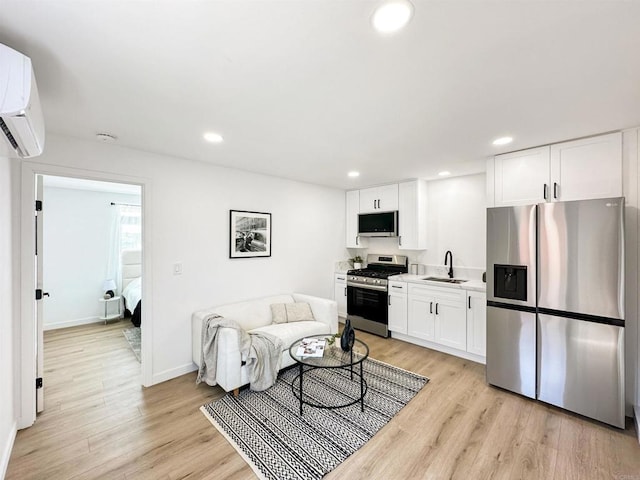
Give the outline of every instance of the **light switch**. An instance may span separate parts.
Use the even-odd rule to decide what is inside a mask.
[[[179,263],[174,263],[173,267],[173,271],[174,275],[181,275],[183,271],[183,266],[182,262],[177,262]]]

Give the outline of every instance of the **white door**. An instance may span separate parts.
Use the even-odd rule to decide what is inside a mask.
[[[551,168],[550,199],[554,201],[568,201],[622,196],[622,133],[618,132],[564,143],[551,146]]]
[[[495,207],[502,206],[525,205],[546,202],[550,197],[550,187],[549,183],[550,173],[550,147],[546,146],[517,152],[495,156]]]
[[[396,293],[392,290],[389,290],[389,331],[407,334],[407,305],[406,284],[393,284],[390,287],[391,289],[395,288],[402,291],[402,293]]]
[[[435,311],[436,315],[435,330],[435,340],[437,343],[461,350],[466,350],[467,345],[466,316],[466,310],[463,303],[459,301],[454,301],[447,299],[436,298]]]
[[[347,314],[347,299],[346,274],[335,274],[334,293],[334,299],[337,303],[338,309],[338,313],[339,317],[346,318]]]
[[[433,298],[427,297],[415,297],[409,294],[408,298],[407,311],[407,333],[411,336],[426,340],[435,340],[435,329],[434,302]]]
[[[486,296],[485,292],[467,291],[467,351],[482,356],[486,356]]]
[[[360,238],[358,235],[358,214],[360,211],[360,193],[357,189],[353,191],[347,191],[345,197],[346,233],[346,248],[364,248],[368,246],[368,238]]]
[[[43,363],[43,318],[44,298],[50,295],[43,290],[43,182],[43,178],[40,174],[36,176],[35,228],[36,234],[36,250],[35,254],[36,276],[35,310],[36,314],[36,335],[37,339],[36,358],[36,412],[42,412],[44,408]]]

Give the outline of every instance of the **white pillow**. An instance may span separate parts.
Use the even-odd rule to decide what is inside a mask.
[[[272,323],[284,323],[311,320],[315,320],[310,305],[304,302],[298,302],[292,303],[271,304],[272,319]]]

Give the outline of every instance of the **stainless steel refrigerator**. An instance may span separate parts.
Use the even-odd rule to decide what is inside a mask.
[[[487,209],[487,380],[490,384],[534,398],[624,429],[624,197],[592,200],[548,203],[525,206],[491,208]]]

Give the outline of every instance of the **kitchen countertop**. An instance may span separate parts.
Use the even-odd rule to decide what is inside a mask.
[[[388,281],[397,281],[445,288],[461,289],[475,291],[486,292],[486,283],[479,280],[470,280],[463,283],[457,284],[423,280],[427,275],[400,274],[388,277]]]

